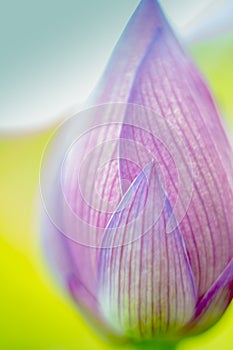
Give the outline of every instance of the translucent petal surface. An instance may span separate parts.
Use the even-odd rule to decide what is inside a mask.
[[[171,214],[170,205],[162,188],[154,163],[150,163],[145,169],[135,180],[126,193],[117,210],[110,221],[105,233],[99,264],[99,296],[102,309],[107,320],[119,333],[138,338],[150,338],[159,333],[174,332],[184,325],[192,316],[196,301],[196,291],[193,277],[184,243],[178,228],[168,234],[166,230],[166,221]],[[138,231],[142,234],[137,237]]]

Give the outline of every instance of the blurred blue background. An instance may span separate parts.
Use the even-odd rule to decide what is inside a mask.
[[[140,0],[120,0],[116,1],[102,0],[43,0],[39,1],[31,0],[0,1],[0,105],[0,131],[40,128],[60,118],[71,109],[82,103],[88,95],[100,76],[115,44],[127,22]],[[212,39],[228,32],[233,28],[233,0],[198,0],[194,2],[181,0],[162,0],[161,3],[166,13],[182,38],[191,46],[195,42],[208,38]]]

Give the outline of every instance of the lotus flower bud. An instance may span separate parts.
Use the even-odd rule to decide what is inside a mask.
[[[108,336],[133,342],[160,342],[164,340],[174,342],[185,336],[202,332],[214,324],[223,314],[232,299],[233,256],[233,153],[225,134],[215,105],[206,84],[197,69],[179,43],[155,0],[142,0],[124,32],[114,51],[104,74],[87,104],[88,108],[67,120],[57,131],[47,150],[41,174],[41,192],[44,205],[42,231],[50,262],[62,282],[86,317],[91,320]]]

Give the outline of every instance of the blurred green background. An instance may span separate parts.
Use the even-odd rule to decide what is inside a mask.
[[[83,320],[70,300],[59,291],[47,271],[47,267],[43,259],[36,210],[40,164],[42,154],[53,128],[40,127],[40,131],[13,133],[4,131],[0,140],[0,158],[1,162],[0,181],[0,339],[0,350],[66,350],[89,349],[113,349],[113,346],[102,342]],[[225,33],[224,35],[191,45],[191,51],[193,56],[208,80],[216,97],[217,103],[229,126],[233,131],[233,64],[233,34]],[[231,306],[218,324],[206,333],[195,338],[184,340],[179,346],[179,350],[213,350],[221,348],[228,350],[233,349],[233,306]],[[128,11],[138,2],[134,1]]]

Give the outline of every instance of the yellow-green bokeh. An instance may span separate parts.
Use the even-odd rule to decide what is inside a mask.
[[[113,345],[104,344],[92,330],[88,327],[69,300],[65,298],[52,282],[47,271],[46,265],[43,260],[37,224],[37,216],[35,212],[41,156],[51,131],[46,131],[27,135],[5,137],[0,140],[1,169],[0,174],[0,350],[66,350],[89,349],[114,349]],[[230,124],[233,128],[233,65],[233,42],[232,37],[218,38],[212,42],[197,45],[192,49],[194,57],[203,71],[212,87],[217,99],[217,103],[229,120]],[[208,332],[200,336],[183,341],[179,346],[179,350],[217,350],[221,349],[229,350],[233,349],[233,306],[228,311],[220,322]]]

